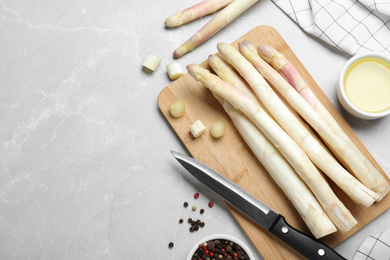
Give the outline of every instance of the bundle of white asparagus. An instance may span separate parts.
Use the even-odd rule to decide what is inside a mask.
[[[290,63],[279,53],[268,46],[259,46],[258,50],[250,43],[246,41],[239,44],[239,50],[225,43],[219,43],[217,46],[222,58],[212,54],[207,61],[217,75],[197,65],[188,65],[187,69],[190,75],[211,91],[231,118],[244,140],[275,181],[291,201],[315,237],[320,238],[336,231],[336,226],[343,234],[357,224],[356,220],[336,195],[322,174],[320,170],[331,179],[356,203],[368,207],[377,200],[382,199],[389,191],[389,184],[337,124],[313,93],[307,94],[310,90]],[[329,148],[338,155],[354,174],[354,176],[338,162],[325,146],[286,105],[275,92],[273,88],[277,90],[291,107],[321,136]]]

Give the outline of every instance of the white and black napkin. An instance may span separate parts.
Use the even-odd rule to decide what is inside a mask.
[[[390,54],[390,0],[271,0],[305,31],[352,55],[372,51]]]
[[[378,234],[370,236],[363,241],[352,260],[386,260],[390,259],[390,230],[388,229]]]

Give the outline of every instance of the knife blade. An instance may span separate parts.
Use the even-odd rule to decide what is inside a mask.
[[[172,154],[185,169],[192,175],[210,189],[227,202],[236,208],[254,221],[262,227],[283,241],[305,257],[309,259],[328,260],[346,259],[333,249],[316,239],[312,238],[288,224],[283,216],[272,209],[231,181],[211,168],[193,158],[175,151],[171,151]]]

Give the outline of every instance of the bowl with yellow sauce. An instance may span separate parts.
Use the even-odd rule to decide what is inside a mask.
[[[390,56],[378,53],[366,53],[354,56],[346,63],[340,75],[337,91],[338,98],[341,104],[347,112],[356,117],[367,120],[380,118],[390,114]]]

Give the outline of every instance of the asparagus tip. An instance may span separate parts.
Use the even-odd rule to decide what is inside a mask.
[[[243,41],[239,43],[239,46],[252,46],[253,44],[247,40],[243,40]]]
[[[218,49],[227,45],[229,44],[223,42],[219,42],[217,45],[217,47]]]
[[[271,57],[275,54],[274,52],[275,50],[271,47],[267,45],[263,44],[258,46],[258,50],[261,55],[268,58],[273,58]]]
[[[193,78],[198,79],[197,71],[198,71],[199,66],[195,64],[188,64],[186,67],[186,68],[188,72]]]
[[[185,54],[187,53],[187,51],[185,47],[181,46],[179,47],[175,50],[173,54],[173,58],[177,59],[178,58],[179,58]]]
[[[250,42],[246,40],[242,41],[244,42],[239,43],[239,50],[242,52],[248,53],[252,52],[253,53],[257,53],[257,51],[255,45]]]
[[[188,64],[186,67],[186,68],[188,71],[192,71],[195,65],[196,64]]]
[[[216,60],[217,56],[213,54],[211,54],[210,56],[209,54],[208,61],[210,62],[214,62]]]
[[[177,27],[182,25],[183,23],[179,20],[178,20],[176,16],[172,15],[173,16],[170,16],[166,19],[164,23],[166,27]]]
[[[232,51],[232,47],[234,49],[232,46],[226,43],[222,42],[221,42],[217,44],[217,48],[220,53],[222,54],[224,58],[228,58],[232,56],[229,54],[228,53]]]

